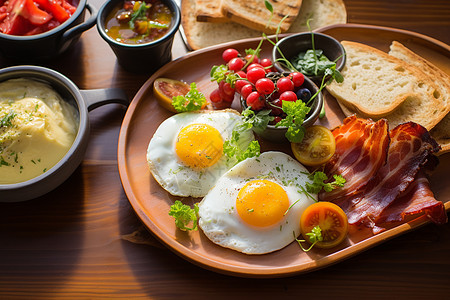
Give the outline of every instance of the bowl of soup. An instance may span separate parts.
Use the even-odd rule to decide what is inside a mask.
[[[85,0],[63,0],[59,1],[37,0],[10,0],[8,1],[0,1],[0,36],[0,56],[22,63],[32,63],[39,61],[53,59],[75,45],[82,33],[95,25],[97,14],[97,9]],[[90,16],[86,19],[86,11],[88,11]]]
[[[122,89],[80,90],[75,84],[62,74],[47,68],[36,66],[16,66],[0,69],[0,202],[14,202],[27,200],[41,196],[54,189],[66,180],[80,164],[84,156],[89,141],[89,111],[101,105],[113,102],[128,105],[127,97]]]
[[[105,3],[99,11],[97,19],[97,28],[101,36],[109,45],[117,57],[118,63],[125,69],[132,72],[147,73],[151,73],[173,59],[171,52],[174,37],[179,27],[181,19],[181,14],[178,6],[174,0],[156,0],[134,1],[112,0]]]

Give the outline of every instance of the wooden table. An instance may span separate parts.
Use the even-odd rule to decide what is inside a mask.
[[[54,191],[40,198],[22,203],[8,204],[0,203],[0,299],[42,299],[65,298],[85,299],[144,298],[164,299],[181,298],[229,298],[242,299],[287,297],[310,298],[332,298],[447,299],[450,291],[450,223],[442,226],[429,225],[389,241],[345,261],[318,271],[293,277],[276,279],[247,279],[225,276],[203,269],[184,260],[173,253],[151,235],[136,216],[122,188],[117,165],[117,140],[125,109],[119,105],[111,104],[90,112],[91,130],[90,143],[83,163],[67,181]],[[450,44],[450,2],[446,0],[393,1],[389,0],[346,0],[348,22],[396,27],[425,34]],[[65,74],[82,89],[117,87],[124,88],[131,99],[150,74],[130,74],[116,64],[116,59],[109,47],[100,37],[96,28],[84,33],[76,47],[47,66]],[[175,58],[186,53],[181,37],[177,35],[173,52]],[[92,4],[99,8],[104,0],[89,0]],[[11,65],[8,61],[0,60],[0,67]]]

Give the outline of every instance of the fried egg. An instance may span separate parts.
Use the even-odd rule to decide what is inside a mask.
[[[273,151],[263,153],[258,157],[249,158],[237,164],[221,177],[199,204],[199,226],[207,237],[213,242],[224,247],[248,254],[260,254],[269,253],[280,249],[291,243],[300,233],[300,217],[304,210],[315,201],[302,192],[302,188],[308,180],[308,170],[287,154]],[[313,198],[317,201],[317,194],[312,194]]]
[[[169,193],[176,196],[204,197],[219,177],[229,170],[237,162],[223,154],[224,142],[231,139],[233,130],[236,126],[243,124],[240,114],[236,110],[227,109],[219,111],[207,111],[189,112],[177,114],[165,120],[157,129],[149,143],[147,151],[147,159],[150,170],[156,181]],[[239,140],[240,146],[246,148],[254,138],[253,131],[249,130],[242,133]]]

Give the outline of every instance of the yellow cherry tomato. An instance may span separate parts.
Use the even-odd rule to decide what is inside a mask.
[[[156,98],[159,104],[163,107],[172,112],[176,113],[176,111],[172,104],[172,99],[174,96],[185,95],[189,92],[190,86],[186,83],[181,81],[165,78],[159,78],[154,81],[153,87],[153,91]]]
[[[314,227],[318,226],[320,227],[323,240],[316,243],[314,247],[325,248],[331,248],[336,246],[342,242],[346,238],[348,231],[348,220],[346,214],[340,207],[333,203],[324,201],[315,203],[307,207],[303,213],[300,220],[301,234],[306,241],[310,242],[307,233],[310,233]]]
[[[318,166],[325,163],[332,157],[335,152],[335,139],[331,131],[325,127],[320,125],[313,125],[313,126],[306,128],[305,136],[301,143],[291,143],[291,148],[294,155],[298,161],[304,165],[309,166]]]

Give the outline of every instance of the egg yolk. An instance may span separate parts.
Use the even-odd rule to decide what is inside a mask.
[[[254,180],[245,184],[238,194],[236,201],[236,208],[239,215],[245,222],[251,225],[259,227],[264,227],[274,225],[280,221],[289,207],[289,200],[286,191],[278,184],[268,180]]]
[[[223,140],[218,130],[210,125],[204,124],[191,124],[181,129],[177,137],[175,150],[177,155],[184,165],[196,170],[204,169],[213,165],[219,160],[223,152]]]

